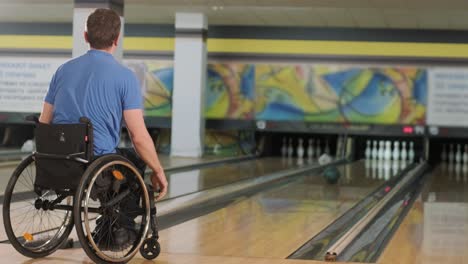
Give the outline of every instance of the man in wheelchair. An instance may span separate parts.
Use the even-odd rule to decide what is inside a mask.
[[[121,155],[133,163],[142,176],[147,165],[152,171],[150,179],[153,187],[159,191],[158,200],[165,196],[168,184],[162,167],[158,159],[154,144],[145,126],[143,115],[143,98],[138,80],[133,72],[119,63],[112,55],[117,48],[121,25],[120,18],[118,14],[111,10],[105,9],[98,9],[88,17],[84,37],[86,41],[90,46],[90,50],[85,54],[69,61],[58,68],[51,81],[49,89],[45,98],[39,122],[46,124],[77,124],[82,116],[88,118],[93,127],[93,152],[94,158],[109,154],[117,154]],[[120,217],[114,230],[103,232],[103,227],[113,224],[104,218],[96,219],[97,226],[93,232],[93,236],[112,236],[112,244],[100,245],[102,249],[117,250],[133,242],[136,236],[135,232],[131,226],[135,225],[130,212],[124,217]],[[119,179],[120,175],[114,175],[110,172],[97,178],[90,195],[91,199],[98,200],[103,204],[109,201],[109,193],[118,193],[121,184],[125,184],[125,180]],[[122,121],[124,121],[134,146],[134,150],[117,148],[120,138]],[[125,199],[121,201],[119,210],[131,212],[134,208],[138,207],[139,195],[129,195],[134,198]],[[105,241],[110,239],[101,239]]]

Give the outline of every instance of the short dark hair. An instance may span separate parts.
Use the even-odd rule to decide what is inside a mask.
[[[88,41],[91,47],[97,49],[103,49],[111,47],[114,41],[118,38],[120,31],[121,27],[121,23],[119,15],[113,10],[100,8],[95,10],[87,19],[87,33]]]

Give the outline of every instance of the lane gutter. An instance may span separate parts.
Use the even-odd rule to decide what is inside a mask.
[[[358,222],[336,242],[328,249],[326,254],[323,259],[326,261],[330,261],[335,262],[342,253],[363,231],[376,217],[384,208],[387,203],[406,185],[411,183],[420,176],[421,171],[425,171],[429,166],[425,163],[417,165],[415,169],[411,170],[387,195],[383,198]]]

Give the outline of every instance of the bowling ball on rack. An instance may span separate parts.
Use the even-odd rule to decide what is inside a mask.
[[[330,184],[336,184],[338,181],[341,175],[340,176],[340,171],[338,170],[336,166],[332,166],[325,168],[322,174],[322,175],[327,183]]]

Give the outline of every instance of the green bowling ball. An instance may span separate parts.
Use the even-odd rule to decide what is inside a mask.
[[[330,184],[336,184],[338,181],[340,177],[340,173],[338,169],[334,166],[333,166],[326,168],[323,172],[323,176],[327,183]]]

